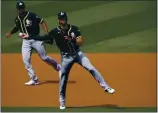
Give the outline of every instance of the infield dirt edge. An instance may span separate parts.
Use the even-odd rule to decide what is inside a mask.
[[[103,90],[88,72],[78,65],[75,64],[72,69],[70,74],[69,79],[67,90],[67,106],[86,106],[109,105],[114,105],[128,107],[156,107],[156,53],[137,53],[125,54],[127,53],[119,54],[107,54],[103,53],[93,54],[88,53],[86,54],[94,66],[100,71],[103,76],[108,82],[110,86],[116,88],[116,94],[112,95],[105,93]],[[23,85],[29,79],[26,70],[24,69],[24,65],[22,61],[21,54],[2,54],[1,58],[2,62],[2,106],[11,106],[15,107],[19,106],[23,107],[28,106],[40,106],[47,107],[58,106],[58,73],[45,63],[41,61],[37,54],[32,54],[32,63],[35,70],[38,75],[39,80],[44,84],[37,86],[28,87]],[[48,54],[59,62],[60,58],[59,54]]]

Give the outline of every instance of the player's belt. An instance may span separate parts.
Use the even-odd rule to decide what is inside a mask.
[[[78,53],[74,52],[76,53],[71,53],[61,52],[62,55],[76,55]]]

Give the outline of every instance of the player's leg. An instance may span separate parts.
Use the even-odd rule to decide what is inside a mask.
[[[32,49],[29,41],[25,41],[24,39],[22,46],[22,55],[24,64],[29,76],[31,80],[28,82],[24,84],[27,85],[32,85],[39,84],[37,77],[35,74],[34,70],[31,64],[31,57]]]
[[[100,85],[104,90],[109,92],[110,93],[114,93],[114,89],[110,88],[110,87],[99,72],[91,63],[89,60],[82,52],[78,52],[77,60],[77,64],[78,63],[91,73],[91,74]]]
[[[59,86],[60,84],[59,89],[59,95],[60,109],[65,109],[65,105],[66,95],[66,91],[68,76],[71,68],[74,63],[74,58],[70,56],[62,55],[61,58],[61,68],[62,66],[60,73],[59,72],[60,79]]]
[[[51,57],[46,54],[46,51],[44,45],[42,41],[35,41],[32,46],[37,52],[41,59],[45,62],[53,67],[56,71],[60,71],[61,67],[60,64],[59,64]]]

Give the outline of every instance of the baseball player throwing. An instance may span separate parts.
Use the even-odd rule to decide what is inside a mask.
[[[44,19],[35,14],[36,13],[29,12],[25,10],[25,6],[24,2],[20,1],[18,3],[17,1],[16,7],[18,10],[18,15],[15,20],[15,25],[11,32],[6,33],[6,38],[8,38],[13,34],[19,31],[19,29],[21,33],[23,33],[28,34],[30,37],[37,36],[39,35],[40,29],[39,25],[40,23],[42,27],[46,33],[48,33],[48,29],[46,23],[45,24]],[[44,61],[48,64],[52,66],[56,71],[60,71],[61,67],[60,66],[55,60],[50,57],[46,55],[46,52],[42,41],[29,40],[23,39],[22,46],[22,53],[23,61],[25,65],[25,67],[28,72],[29,78],[30,76],[30,81],[25,83],[25,85],[34,85],[39,84],[39,82],[37,76],[36,76],[33,68],[31,64],[31,57],[32,49],[35,49],[42,60]]]
[[[64,12],[59,12],[58,14],[59,26],[50,31],[48,35],[42,36],[28,37],[30,36],[26,35],[22,38],[25,38],[39,40],[43,41],[44,40],[49,40],[53,41],[53,39],[61,52],[61,73],[59,73],[60,77],[60,87],[59,94],[60,98],[59,99],[60,105],[60,109],[65,109],[66,93],[66,89],[68,77],[70,70],[74,63],[77,63],[83,67],[91,73],[91,74],[100,85],[105,91],[111,94],[115,92],[115,90],[108,85],[102,76],[98,71],[91,63],[84,53],[81,51],[79,46],[82,45],[83,41],[83,39],[81,35],[81,33],[78,27],[67,23],[68,19],[67,14]]]

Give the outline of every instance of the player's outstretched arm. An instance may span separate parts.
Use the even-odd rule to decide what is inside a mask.
[[[41,41],[52,40],[53,40],[53,37],[48,35],[43,35],[45,36],[40,36],[30,37],[27,39],[32,39]]]
[[[32,39],[36,40],[41,41],[53,40],[53,37],[51,35],[47,34],[43,36],[37,36],[31,37],[27,34],[22,34],[24,33],[18,35],[20,36],[20,37],[24,39]]]
[[[14,26],[14,27],[11,31],[6,33],[5,37],[8,38],[13,34],[19,31],[18,27],[16,26]]]
[[[13,34],[19,31],[18,25],[18,21],[19,20],[15,19],[15,24],[11,31],[6,33],[6,38],[8,38]]]

